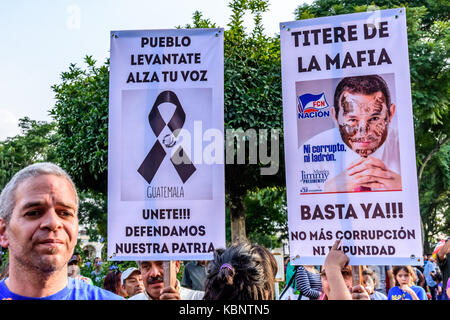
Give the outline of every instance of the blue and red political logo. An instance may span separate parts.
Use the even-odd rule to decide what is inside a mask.
[[[330,117],[330,111],[325,109],[329,107],[329,105],[326,100],[325,93],[323,93],[316,95],[308,93],[302,95],[298,97],[298,119],[304,119]]]

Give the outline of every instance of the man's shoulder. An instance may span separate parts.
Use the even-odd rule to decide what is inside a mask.
[[[46,297],[40,298],[32,298],[18,295],[13,293],[9,291],[4,282],[4,280],[0,281],[0,299],[27,300],[34,300],[38,299],[43,300],[123,300],[123,298],[111,292],[106,290],[87,283],[81,280],[69,278],[68,283],[66,287],[60,291],[52,295]]]
[[[191,261],[185,264],[185,270],[187,269],[189,270],[195,268],[197,266],[196,262],[193,262]]]

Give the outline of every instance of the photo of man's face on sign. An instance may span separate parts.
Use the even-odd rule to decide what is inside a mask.
[[[304,176],[312,175],[319,172],[324,174],[320,178],[321,184],[315,184],[313,191],[317,191],[330,193],[337,192],[354,192],[384,190],[396,191],[402,189],[396,113],[396,107],[390,86],[394,87],[394,79],[392,74],[385,75],[372,75],[348,77],[338,79],[310,81],[307,86],[297,82],[297,91],[299,98],[299,112],[304,112],[298,116],[298,128],[299,140],[306,141],[298,146],[303,148],[304,153],[305,171]],[[307,184],[310,180],[317,183],[318,179],[305,179],[301,180]],[[313,97],[312,102],[303,98],[308,94]],[[311,186],[304,186],[302,191],[309,192]],[[315,88],[321,88],[315,92],[306,93],[305,89],[309,91]],[[304,133],[310,137],[301,139]],[[313,109],[307,115],[307,108]],[[323,95],[314,101],[319,94]],[[317,132],[311,136],[312,130]],[[327,102],[332,101],[332,105]]]
[[[395,104],[391,104],[389,91],[385,82],[381,77],[377,76],[345,77],[339,84],[335,91],[334,100],[334,106],[331,110],[332,115],[337,121],[343,142],[350,148],[361,156],[366,157],[375,152],[385,141],[387,137],[390,122],[395,112]]]

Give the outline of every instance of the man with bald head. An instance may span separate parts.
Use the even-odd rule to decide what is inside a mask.
[[[50,163],[37,163],[20,170],[7,184],[0,195],[0,245],[9,249],[9,277],[0,281],[0,299],[17,300],[111,300],[124,299],[110,292],[78,280],[68,277],[67,266],[76,244],[78,235],[78,214],[79,200],[75,186],[67,173],[59,167]]]

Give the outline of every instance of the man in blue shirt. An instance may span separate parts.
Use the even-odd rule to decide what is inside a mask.
[[[37,163],[20,170],[5,187],[0,195],[0,245],[9,249],[9,277],[0,282],[0,300],[29,299],[74,300],[111,300],[123,298],[105,290],[68,277],[67,267],[77,241],[78,231],[78,211],[79,201],[75,186],[66,172],[56,165],[49,163]]]
[[[188,262],[185,266],[182,279],[181,284],[184,287],[195,290],[203,291],[205,290],[206,272],[206,266],[209,261],[203,260],[195,261]]]
[[[435,260],[432,255],[428,255],[428,261],[424,266],[424,276],[432,298],[432,300],[436,300],[436,296],[437,284],[435,280],[434,281],[434,277],[436,273],[436,267]]]

